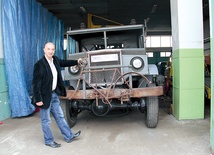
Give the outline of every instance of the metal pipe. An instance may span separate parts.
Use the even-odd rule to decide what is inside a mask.
[[[104,33],[104,40],[105,50],[107,47],[107,42],[106,31],[102,32]]]

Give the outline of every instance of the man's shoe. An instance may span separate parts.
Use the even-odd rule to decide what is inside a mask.
[[[78,132],[74,134],[72,138],[68,141],[66,142],[69,143],[73,141],[73,140],[79,136],[80,136],[81,132],[82,131],[78,131]]]
[[[48,144],[44,144],[53,148],[57,148],[61,146],[62,145],[55,142]]]
[[[73,139],[78,137],[79,135],[80,137],[81,131],[78,131],[78,132],[74,134]]]

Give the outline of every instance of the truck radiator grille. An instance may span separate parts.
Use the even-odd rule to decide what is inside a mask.
[[[115,52],[114,52],[90,54],[90,67],[89,78],[90,84],[95,85],[109,85],[112,81],[112,79],[114,84],[118,78],[121,74],[121,67],[117,67],[120,66],[122,66],[121,57],[121,52],[119,51]],[[121,78],[117,83],[117,84],[121,84],[122,80]]]

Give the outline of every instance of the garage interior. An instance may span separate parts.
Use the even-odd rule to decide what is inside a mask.
[[[174,155],[187,154],[191,155],[199,154],[201,155],[212,154],[212,127],[210,124],[211,115],[210,114],[211,109],[210,102],[211,98],[210,87],[210,29],[209,0],[202,0],[201,4],[203,15],[203,26],[204,30],[203,34],[205,70],[204,76],[205,88],[203,111],[203,118],[187,119],[180,119],[178,114],[173,114],[173,99],[169,94],[159,97],[159,120],[157,128],[153,129],[146,128],[144,124],[144,116],[134,110],[127,114],[121,117],[110,117],[98,118],[93,116],[88,113],[82,113],[79,117],[78,122],[72,129],[72,131],[82,130],[82,136],[70,144],[66,144],[61,136],[55,121],[52,121],[52,131],[57,141],[62,144],[61,148],[52,150],[44,145],[42,139],[42,134],[39,116],[39,111],[27,116],[17,117],[11,117],[11,113],[6,113],[6,104],[2,105],[1,104],[6,99],[2,99],[0,104],[3,110],[0,109],[0,154],[46,154],[50,153],[55,154],[80,154],[84,155],[113,154],[120,155],[162,154],[167,155],[176,154]],[[69,30],[86,29],[95,26],[105,27],[105,25],[123,25],[142,24],[146,25],[148,38],[166,36],[172,38],[172,21],[170,6],[170,0],[166,0],[158,1],[154,0],[148,1],[144,0],[140,1],[135,0],[130,2],[126,0],[122,2],[113,0],[104,1],[92,0],[94,1],[78,0],[37,0],[36,3],[62,22],[64,27],[62,34]],[[159,71],[166,77],[166,68],[163,69],[173,53],[172,40],[170,46],[164,47],[154,47],[156,46],[147,47],[147,54],[152,56],[148,58],[149,63],[153,64],[157,64]],[[5,0],[0,0],[3,10],[5,10],[4,5]],[[1,60],[0,66],[4,68],[4,60]],[[0,58],[4,58],[2,53],[0,51]],[[6,75],[2,78],[6,81]],[[55,31],[50,30],[50,34]],[[6,91],[2,89],[2,94]],[[6,98],[3,94],[1,98]],[[33,5],[35,0],[32,0]]]

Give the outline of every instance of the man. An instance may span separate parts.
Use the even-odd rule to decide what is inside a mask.
[[[68,67],[72,66],[77,65],[82,62],[81,58],[77,60],[61,60],[57,58],[59,57],[54,56],[55,50],[55,46],[52,42],[45,43],[44,52],[44,56],[39,60],[35,63],[34,68],[32,85],[33,87],[33,98],[32,102],[35,106],[40,108],[40,114],[41,122],[44,138],[45,145],[55,148],[59,147],[62,145],[55,142],[50,127],[51,118],[50,117],[50,113],[52,114],[66,142],[71,142],[75,138],[76,138],[80,135],[81,131],[77,132],[78,133],[73,134],[66,121],[65,120],[63,112],[61,108],[59,99],[58,95],[62,96],[66,96],[66,92],[65,88],[63,84],[60,67]]]

